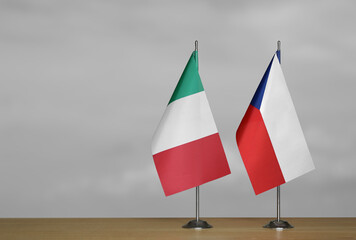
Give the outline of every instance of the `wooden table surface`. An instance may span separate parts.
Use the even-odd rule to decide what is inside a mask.
[[[285,218],[296,228],[280,231],[262,228],[264,224],[268,223],[271,219],[263,218],[203,218],[203,220],[207,220],[209,224],[213,225],[213,229],[194,230],[196,229],[184,229],[180,227],[191,219],[179,218],[74,218],[67,219],[49,218],[31,219],[8,219],[2,218],[0,221],[0,240],[63,240],[99,240],[138,239],[219,239],[275,239],[279,240],[288,239],[301,239],[306,240],[311,239],[315,240],[320,239],[333,239],[337,240],[356,239],[356,218]]]

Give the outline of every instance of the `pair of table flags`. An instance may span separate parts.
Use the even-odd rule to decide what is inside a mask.
[[[152,152],[154,161],[165,195],[168,196],[203,184],[227,175],[231,173],[222,144],[198,71],[198,52],[194,50],[182,74],[153,137],[152,144]],[[256,195],[294,179],[314,169],[314,165],[297,116],[280,64],[280,52],[278,49],[269,64],[240,124],[236,132],[236,142],[249,177]]]

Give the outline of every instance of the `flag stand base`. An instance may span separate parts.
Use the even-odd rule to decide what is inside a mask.
[[[195,219],[188,222],[188,223],[182,226],[182,228],[187,228],[204,229],[210,228],[214,227],[212,226],[205,221],[200,219],[198,221]]]
[[[283,229],[292,228],[294,227],[287,222],[287,221],[282,220],[278,221],[277,219],[272,221],[271,221],[267,224],[264,226],[262,227],[267,228],[281,228]]]

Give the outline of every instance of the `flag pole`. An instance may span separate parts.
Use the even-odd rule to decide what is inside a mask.
[[[280,222],[280,186],[277,186],[277,221]]]
[[[280,186],[277,186],[277,221],[280,222]],[[278,40],[277,43],[277,55],[279,59],[281,65],[281,41]]]
[[[197,186],[196,189],[196,222],[199,222],[200,212],[199,213],[200,208],[199,203],[200,203],[199,196],[199,186]],[[195,40],[195,51],[198,52],[198,42],[199,41]],[[197,65],[198,67],[198,63],[197,61]]]
[[[205,221],[200,219],[200,186],[197,186],[196,189],[196,217],[195,219],[190,221],[182,227],[185,228],[203,229],[208,228],[212,228],[212,226]],[[198,42],[196,39],[195,44],[195,52],[198,53]],[[198,62],[197,63],[198,65]]]
[[[266,226],[265,224],[264,228],[274,228],[278,230],[280,229],[289,228],[293,228],[293,226],[291,225],[286,221],[280,219],[280,212],[281,214],[280,207],[280,186],[277,186],[277,216],[276,220],[270,221]],[[277,51],[276,53],[280,63],[281,63],[281,41],[277,41]]]
[[[196,222],[199,222],[199,218],[201,216],[199,216],[200,214],[199,209],[200,211],[199,205],[200,201],[199,200],[199,186],[197,186],[196,189]]]

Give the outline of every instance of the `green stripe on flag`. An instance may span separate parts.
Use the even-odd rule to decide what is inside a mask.
[[[197,51],[194,51],[191,56],[182,74],[178,83],[170,100],[168,104],[178,99],[194,94],[199,92],[204,91],[204,90],[198,71],[198,55]]]

